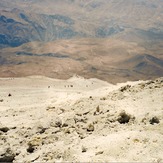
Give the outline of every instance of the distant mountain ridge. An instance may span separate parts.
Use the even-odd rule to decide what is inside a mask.
[[[130,80],[149,79],[153,79],[157,77],[163,76],[163,0],[11,0],[0,0],[0,77],[16,77],[32,75],[41,75],[50,77],[66,79],[76,74],[83,76],[87,78],[94,77],[114,83],[123,82]]]
[[[0,25],[1,30],[0,39],[0,44],[2,44],[12,46],[18,46],[24,43],[34,41],[39,41],[46,42],[58,39],[63,39],[61,38],[67,39],[71,38],[74,36],[79,35],[75,30],[74,32],[73,26],[71,27],[72,23],[73,25],[73,20],[68,17],[60,15],[45,15],[35,14],[31,16],[29,13],[19,12],[19,14],[17,14],[13,13],[14,16],[19,18],[22,21],[17,21],[11,18],[7,17],[3,15],[0,16],[0,21],[1,27]]]
[[[8,0],[1,0],[0,5],[0,44],[6,46],[18,46],[24,43],[34,41],[39,41],[44,42],[53,41],[59,39],[84,38],[82,37],[101,38],[114,37],[119,35],[124,34],[129,31],[135,31],[144,37],[148,36],[150,40],[154,37],[156,39],[163,39],[163,23],[162,19],[163,15],[162,13],[163,9],[163,1],[161,0],[150,1],[146,0],[138,0],[134,1],[130,0],[117,0],[119,1],[111,0],[110,1],[104,0],[89,0],[85,1],[81,0],[64,0],[60,1],[56,0],[51,1],[51,0],[38,1],[14,0],[12,2]]]

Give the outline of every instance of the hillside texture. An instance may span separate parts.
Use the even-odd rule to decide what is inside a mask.
[[[0,120],[0,162],[63,162],[67,161],[74,162],[143,162],[163,162],[163,157],[162,152],[163,144],[163,77],[152,81],[144,81],[130,82],[114,85],[95,79],[91,79],[87,80],[80,77],[74,77],[66,81],[46,78],[38,77],[18,78],[8,78],[0,79]]]
[[[95,77],[113,83],[143,79],[147,80],[163,76],[163,1],[161,0],[103,0],[27,0],[0,0],[0,77],[20,77],[32,75],[41,75],[54,78],[67,79],[76,74],[89,78]]]

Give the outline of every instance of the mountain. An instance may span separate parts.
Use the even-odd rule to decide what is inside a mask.
[[[69,78],[74,74],[78,74],[88,78],[95,77],[115,83],[129,80],[150,79],[158,77],[163,75],[163,67],[162,63],[163,59],[163,1],[161,0],[103,0],[15,0],[0,0],[0,7],[0,71],[1,77],[37,75],[39,74],[57,78]]]
[[[94,77],[108,81],[114,83],[121,82],[129,80],[150,79],[155,78],[159,76],[163,76],[163,57],[161,52],[163,43],[159,43],[156,45],[151,45],[151,49],[145,48],[143,44],[139,45],[135,43],[111,38],[96,39],[84,38],[80,39],[58,40],[46,43],[34,42],[24,44],[18,47],[5,48],[1,50],[0,54],[1,66],[0,72],[1,76],[6,77],[14,76],[43,75],[50,76],[48,77],[67,79],[76,74],[83,76],[87,78]],[[157,47],[157,52],[155,51]]]
[[[73,28],[74,21],[71,18],[64,16],[56,14],[57,15],[48,15],[36,14],[24,13],[23,11],[15,10],[8,14],[12,14],[12,18],[5,16],[6,14],[1,15],[0,17],[0,21],[2,30],[1,29],[2,33],[0,36],[0,43],[5,45],[14,46],[18,46],[24,43],[34,41],[44,41],[46,42],[57,39],[67,38],[67,39],[77,35],[77,33]]]
[[[163,1],[161,0],[150,1],[146,0],[138,0],[134,1],[130,0],[117,0],[119,1],[111,0],[110,1],[104,0],[89,0],[85,1],[81,0],[61,0],[63,1],[55,0],[52,1],[50,0],[39,1],[35,0],[30,1],[18,0],[13,0],[12,2],[9,0],[1,0],[0,5],[0,32],[1,30],[0,39],[0,43],[4,45],[11,46],[17,46],[27,42],[36,41],[42,41],[46,42],[55,40],[60,39],[67,39],[77,37],[88,37],[95,38],[97,37],[102,38],[111,37],[123,33],[130,32],[135,32],[143,37],[147,37],[150,39],[163,39],[163,23],[162,21]]]

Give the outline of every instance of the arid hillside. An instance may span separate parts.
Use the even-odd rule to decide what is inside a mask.
[[[76,39],[55,41],[46,43],[34,42],[28,43],[18,47],[12,48],[6,48],[1,50],[0,55],[0,60],[1,66],[0,71],[1,77],[13,77],[33,75],[44,75],[55,78],[67,79],[75,74],[77,74],[89,78],[95,77],[113,83],[122,82],[130,80],[149,79],[155,78],[159,76],[163,76],[163,67],[162,42],[158,42],[157,44],[153,44],[149,47],[145,47],[144,44],[138,44],[134,42],[129,42],[118,39],[105,38],[103,39]]]
[[[81,162],[148,162],[161,163],[163,160],[162,150],[163,146],[163,78],[147,81],[142,81],[130,82],[113,85],[103,81],[95,79],[85,79],[78,76],[65,80],[59,80],[47,78],[40,76],[34,76],[23,78],[0,78],[0,138],[0,162],[11,162],[15,163],[20,162]]]

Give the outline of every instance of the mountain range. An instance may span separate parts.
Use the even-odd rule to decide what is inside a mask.
[[[115,82],[127,80],[135,80],[141,78],[146,79],[163,76],[163,0],[105,0],[27,0],[0,0],[0,64],[0,76],[23,76],[39,74],[59,78],[67,78],[71,76],[75,73],[87,77],[95,77],[106,80],[111,82]]]

